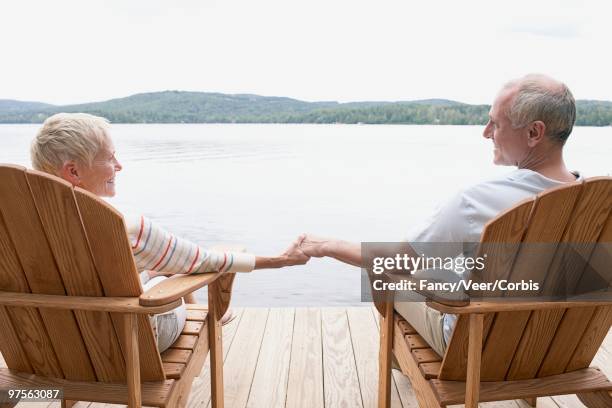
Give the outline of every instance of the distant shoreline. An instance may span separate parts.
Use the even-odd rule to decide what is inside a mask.
[[[0,99],[0,124],[31,124],[42,123],[47,117],[60,112],[83,112],[105,117],[113,123],[134,124],[306,124],[339,124],[434,125],[485,125],[488,119],[489,105],[473,105],[445,99],[435,99],[389,102],[355,102],[339,103],[334,101],[307,102],[289,98],[241,94],[236,95],[200,92],[165,91],[140,94],[101,102],[59,106],[42,103]],[[612,126],[612,101],[577,100],[576,104],[577,110],[576,126]]]

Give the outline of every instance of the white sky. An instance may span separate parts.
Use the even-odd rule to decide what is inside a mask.
[[[440,97],[472,103],[490,103],[501,83],[529,72],[547,73],[568,83],[577,99],[612,99],[612,56],[610,48],[612,37],[612,1],[536,0],[504,2],[477,0],[452,1],[368,0],[93,0],[81,1],[63,0],[43,1],[3,1],[0,6],[0,99],[33,100],[61,104],[104,100],[138,93],[171,89],[285,96],[306,100],[407,100]]]

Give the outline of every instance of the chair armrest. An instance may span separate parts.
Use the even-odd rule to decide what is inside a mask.
[[[141,305],[138,297],[100,297],[78,296],[40,294],[9,292],[0,291],[0,305],[5,306],[47,308],[52,309],[75,310],[107,312],[146,314],[153,314],[167,312],[181,305],[180,300],[176,300],[158,304],[151,306]]]
[[[544,310],[559,309],[581,307],[612,306],[612,301],[565,301],[561,302],[545,301],[534,301],[514,300],[506,299],[508,300],[477,302],[471,302],[469,305],[456,307],[443,304],[442,303],[429,300],[425,303],[430,307],[444,313],[455,314],[492,313],[501,312],[521,311],[532,310]]]
[[[176,275],[171,278],[164,280],[151,288],[142,294],[139,299],[139,303],[143,306],[156,306],[175,301],[180,301],[180,298],[201,288],[215,281],[223,273],[215,272],[210,273],[187,275]]]

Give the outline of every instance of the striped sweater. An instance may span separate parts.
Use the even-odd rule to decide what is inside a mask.
[[[130,217],[125,216],[126,227],[136,265],[139,272],[148,271],[161,272],[166,275],[203,273],[215,271],[234,272],[249,272],[253,270],[255,265],[255,256],[247,253],[217,252],[206,250],[187,240],[176,236],[160,227],[144,216]]]

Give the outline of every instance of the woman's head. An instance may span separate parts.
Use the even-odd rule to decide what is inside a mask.
[[[110,197],[115,195],[115,173],[121,170],[122,166],[115,158],[114,146],[108,132],[109,122],[104,118],[82,113],[60,113],[47,118],[31,145],[31,159],[33,168],[61,177],[72,184],[83,188],[97,195]]]

